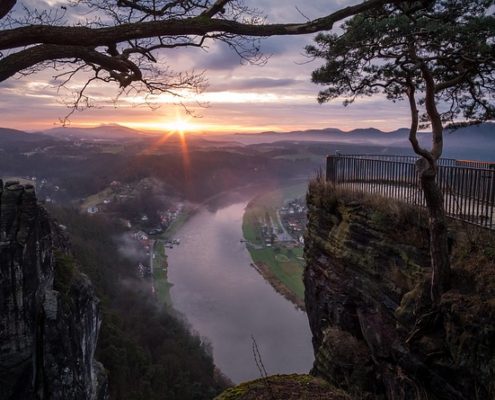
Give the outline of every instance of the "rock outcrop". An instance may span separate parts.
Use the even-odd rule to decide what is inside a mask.
[[[99,304],[89,280],[79,272],[68,248],[67,242],[60,229],[49,217],[46,211],[38,205],[33,186],[21,186],[16,182],[8,182],[4,185],[0,182],[0,399],[102,400],[106,398],[106,377],[103,367],[95,361],[94,356],[100,323]]]
[[[336,388],[324,380],[310,375],[305,375],[294,374],[290,375],[275,375],[248,382],[243,383],[235,387],[228,389],[213,400],[353,400],[345,392]]]
[[[417,210],[384,201],[339,192],[322,181],[312,182],[308,195],[309,222],[305,240],[305,256],[307,263],[304,279],[306,307],[312,332],[315,355],[314,373],[359,399],[381,399],[394,400],[425,399],[466,400],[495,398],[495,281],[492,261],[484,259],[491,267],[482,269],[479,262],[471,263],[458,260],[454,263],[453,287],[444,294],[439,305],[434,308],[429,300],[429,262],[427,224],[426,218]]]

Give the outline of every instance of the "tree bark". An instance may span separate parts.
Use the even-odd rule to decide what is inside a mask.
[[[34,66],[45,61],[61,59],[74,59],[74,62],[81,60],[87,63],[98,65],[103,69],[110,71],[116,71],[121,72],[123,76],[134,76],[136,81],[142,77],[141,72],[137,66],[130,61],[120,57],[112,57],[97,51],[93,48],[79,46],[39,45],[10,54],[0,61],[0,82],[12,77],[16,73],[20,71]],[[124,81],[120,81],[121,86],[126,86]]]
[[[443,201],[443,194],[440,188],[436,182],[436,170],[430,167],[425,171],[421,171],[421,186],[424,194],[429,216],[430,252],[432,272],[431,289],[431,298],[434,304],[438,304],[442,293],[449,289],[450,281],[450,264],[448,244],[448,228]]]
[[[433,92],[434,88],[432,79],[426,79],[427,85],[426,107],[432,123],[432,151],[420,147],[417,137],[419,122],[418,111],[415,96],[415,86],[409,79],[407,92],[409,100],[411,113],[411,125],[409,139],[415,153],[422,157],[417,164],[420,176],[421,187],[423,191],[429,216],[430,254],[432,271],[431,290],[431,298],[434,304],[438,304],[441,296],[450,286],[450,264],[448,244],[448,227],[444,209],[443,194],[436,181],[438,166],[437,161],[443,151],[443,128],[440,116],[437,111]],[[432,78],[426,70],[427,77]]]
[[[436,86],[432,75],[428,67],[425,62],[421,61],[420,66],[421,72],[426,85],[425,102],[425,107],[432,126],[432,147],[431,151],[432,159],[429,161],[428,168],[421,172],[421,182],[429,215],[430,239],[430,251],[432,271],[431,297],[434,304],[438,304],[441,296],[449,287],[451,270],[448,243],[448,228],[444,209],[443,194],[436,181],[438,170],[438,160],[441,156],[443,151],[443,124],[437,108],[435,96],[436,90]]]

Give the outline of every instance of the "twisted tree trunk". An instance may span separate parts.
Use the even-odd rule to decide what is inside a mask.
[[[430,151],[421,147],[417,139],[417,134],[419,123],[418,111],[415,96],[415,87],[411,80],[408,81],[408,89],[407,93],[410,105],[412,120],[409,139],[416,154],[422,157],[417,163],[418,172],[420,176],[421,187],[423,191],[429,217],[430,245],[430,252],[432,272],[431,291],[431,298],[434,304],[438,303],[442,294],[449,288],[451,272],[448,243],[448,229],[443,200],[443,194],[436,181],[438,166],[438,162],[443,150],[443,125],[435,103],[435,86],[431,75],[426,67],[422,70],[426,85],[426,94],[425,101],[426,109],[432,125],[432,147]]]
[[[443,200],[443,194],[436,181],[436,169],[429,168],[425,171],[421,172],[421,185],[424,195],[427,207],[429,217],[430,251],[432,272],[431,291],[431,296],[432,300],[435,304],[439,301],[442,294],[449,288],[450,280],[450,264],[448,244],[448,229]]]

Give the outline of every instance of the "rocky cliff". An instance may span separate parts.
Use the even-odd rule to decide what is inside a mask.
[[[106,399],[106,378],[102,366],[94,360],[94,355],[100,323],[99,306],[91,284],[85,276],[79,273],[60,229],[48,216],[45,210],[37,204],[33,187],[20,185],[15,182],[8,182],[4,185],[0,182],[0,399],[55,399],[92,400]]]
[[[444,294],[439,305],[434,308],[429,301],[429,266],[427,224],[426,218],[417,210],[383,200],[340,192],[323,182],[315,181],[310,186],[308,197],[309,220],[305,243],[307,266],[304,277],[306,307],[311,328],[316,359],[313,372],[358,399],[404,400],[409,399],[495,399],[495,255],[492,235],[491,248],[479,246],[483,233],[476,232],[480,240],[472,236],[467,240],[459,233],[452,240],[454,275],[452,288]]]

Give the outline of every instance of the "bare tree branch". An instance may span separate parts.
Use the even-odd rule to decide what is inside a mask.
[[[225,5],[230,2],[232,1],[230,0],[217,0],[210,8],[204,11],[201,15],[202,16],[208,17],[210,18],[219,13],[223,13],[225,10]]]
[[[231,34],[255,37],[265,37],[277,35],[299,35],[313,33],[324,30],[330,30],[336,22],[356,14],[394,1],[386,0],[367,0],[360,4],[343,8],[322,18],[304,23],[275,24],[257,25],[201,16],[189,18],[160,20],[137,23],[128,23],[102,28],[92,28],[81,26],[55,26],[35,25],[3,30],[0,39],[0,50],[10,49],[39,44],[97,46],[104,46],[114,43],[120,43],[125,41],[163,36],[192,35],[203,35],[213,32],[222,32]]]
[[[138,80],[142,78],[139,68],[129,60],[104,55],[92,48],[79,46],[39,45],[11,54],[0,61],[0,81],[6,80],[20,70],[29,68],[44,61],[70,58],[82,60],[88,63],[92,63],[97,64],[108,71],[111,71],[116,80],[118,80],[121,86],[125,87],[133,80]]]

